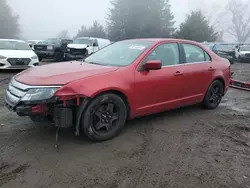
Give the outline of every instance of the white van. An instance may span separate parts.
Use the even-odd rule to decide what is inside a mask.
[[[26,42],[21,40],[7,39],[0,39],[0,69],[25,69],[30,67],[34,67],[39,65],[39,62],[38,57]]]
[[[67,48],[65,54],[65,59],[68,60],[76,59],[80,59],[84,58],[109,45],[110,44],[111,44],[110,40],[101,38],[89,37],[79,37],[74,40],[73,43],[67,45]]]

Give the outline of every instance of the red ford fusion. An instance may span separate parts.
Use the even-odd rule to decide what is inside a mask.
[[[123,128],[127,120],[180,107],[199,103],[208,109],[215,109],[220,103],[222,98],[226,93],[229,86],[231,75],[231,69],[229,61],[218,56],[213,52],[201,44],[191,41],[176,39],[132,39],[114,43],[102,49],[83,60],[45,65],[28,69],[14,76],[5,91],[5,103],[9,110],[16,112],[20,116],[28,116],[34,121],[40,121],[49,120],[57,127],[75,127],[77,136],[81,133],[93,141],[102,141],[110,139],[118,135]]]

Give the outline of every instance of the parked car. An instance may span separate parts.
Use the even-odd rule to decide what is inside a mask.
[[[52,59],[55,61],[59,61],[64,60],[64,54],[66,51],[67,46],[68,44],[73,42],[74,41],[70,39],[58,38],[51,38],[34,45],[34,50],[35,52],[38,56],[40,61],[43,59]]]
[[[25,69],[30,67],[34,67],[39,65],[38,57],[37,56],[26,42],[21,40],[7,39],[0,39],[0,69]]]
[[[43,40],[27,40],[27,42],[32,49],[34,50],[34,45],[42,41]]]
[[[237,45],[236,49],[235,50],[236,58],[237,58],[239,62],[243,62],[247,61],[245,62],[250,62],[250,44],[246,45],[245,44],[243,45]]]
[[[84,62],[79,61],[50,64],[24,71],[18,75],[14,76],[5,92],[5,101],[7,107],[15,112],[20,116],[30,116],[34,120],[43,117],[52,121],[56,127],[75,127],[77,135],[81,132],[93,141],[102,141],[110,139],[118,135],[123,128],[127,119],[130,119],[198,103],[201,103],[206,109],[215,109],[220,103],[222,98],[226,93],[229,86],[231,75],[231,66],[228,60],[220,57],[210,50],[202,45],[196,42],[178,39],[132,39],[117,42],[106,47],[86,58]]]
[[[92,54],[110,44],[110,41],[107,39],[98,38],[88,37],[79,37],[81,38],[76,38],[73,42],[73,43],[67,45],[67,49],[65,54],[65,58],[68,60],[71,60],[82,59]]]

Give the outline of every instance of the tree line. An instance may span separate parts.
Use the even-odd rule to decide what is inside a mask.
[[[218,40],[222,40],[223,31],[218,31],[218,27],[210,22],[210,17],[205,15],[205,13],[200,9],[194,10],[189,13],[177,29],[176,27],[175,20],[169,0],[111,0],[111,7],[107,15],[105,27],[96,21],[89,27],[82,25],[74,38],[83,36],[88,37],[93,37],[108,38],[113,41],[116,41],[133,38],[145,38],[154,37],[166,38],[164,37],[178,38],[192,40],[200,42],[206,41],[211,42]],[[250,11],[246,3],[240,0],[229,0],[229,1],[223,12],[217,17],[217,25],[226,32],[230,34],[240,42],[245,42],[250,36]],[[0,32],[0,38],[17,38],[20,32],[18,16],[14,16],[6,2],[6,0],[0,0],[0,25],[2,25]],[[68,37],[69,35],[68,30],[63,30],[58,35],[58,37]]]

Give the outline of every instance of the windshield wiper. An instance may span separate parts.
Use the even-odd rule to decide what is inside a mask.
[[[105,66],[106,65],[94,62],[88,62],[86,63],[92,64],[101,65]]]

